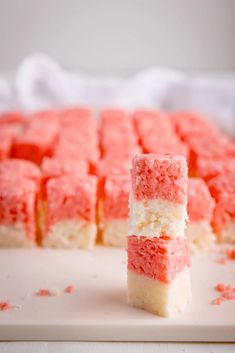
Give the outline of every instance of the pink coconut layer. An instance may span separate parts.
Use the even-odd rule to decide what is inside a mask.
[[[46,186],[46,207],[45,224],[47,228],[59,221],[66,220],[82,220],[95,223],[96,213],[97,191],[97,177],[88,175],[80,178],[81,179],[76,178],[72,175],[68,175],[49,180]]]
[[[150,134],[155,133],[156,137],[159,136],[166,136],[174,134],[174,130],[172,125],[168,117],[165,113],[157,111],[147,110],[138,110],[133,114],[133,118],[135,122],[137,130],[141,140],[147,135]]]
[[[182,204],[187,202],[187,164],[185,158],[179,155],[168,155],[146,154],[142,154],[134,157],[132,164],[131,177],[132,175],[132,189],[135,200],[160,199],[171,201]]]
[[[50,179],[55,178],[66,175],[73,175],[78,178],[80,178],[88,174],[88,162],[84,160],[69,159],[49,158],[44,158],[42,164],[41,168],[42,170],[42,189],[44,189],[46,184]]]
[[[37,165],[29,161],[25,160],[16,159],[12,158],[14,159],[9,159],[4,161],[0,163],[0,175],[4,175],[7,177],[24,177],[35,182],[39,185],[40,180],[41,178],[41,174],[40,170]]]
[[[189,156],[189,150],[188,145],[178,139],[178,138],[175,134],[162,136],[158,136],[157,132],[152,131],[152,133],[147,134],[142,137],[142,144],[144,151],[144,152],[148,153],[167,154],[171,153],[183,155],[187,160]]]
[[[13,155],[17,158],[21,158],[35,162],[36,164],[40,164],[43,158],[43,157],[52,155],[55,142],[58,134],[59,128],[58,121],[54,112],[43,112],[36,114],[29,119],[23,130],[17,137],[14,147]]]
[[[96,124],[95,120],[93,116],[93,113],[91,109],[87,107],[74,107],[63,110],[60,114],[60,123],[63,128],[68,127],[73,127],[84,128],[84,126],[92,128],[96,126]]]
[[[127,111],[121,109],[115,108],[108,108],[101,111],[101,124],[102,128],[104,128],[117,125],[127,125],[132,124],[132,122],[130,117]]]
[[[63,127],[59,134],[57,142],[55,146],[53,156],[56,158],[67,159],[65,158],[83,160],[87,160],[89,163],[90,172],[96,172],[99,157],[98,134],[97,130],[95,126],[91,126],[87,123],[82,123],[82,126],[67,126]]]
[[[178,112],[171,114],[171,121],[175,128],[178,135],[184,140],[188,140],[190,137],[195,136],[193,137],[198,136],[199,137],[203,135],[208,137],[211,136],[215,136],[219,135],[219,132],[215,125],[210,122],[207,118],[207,117],[195,112],[189,112],[186,111],[182,112]]]
[[[103,189],[101,194],[102,202],[103,217],[105,220],[118,219],[127,219],[129,211],[128,207],[129,197],[131,186],[131,182],[129,176],[113,176],[109,177],[106,177],[104,183]]]
[[[235,178],[235,171],[231,171],[231,172],[224,174],[219,175],[215,177],[208,181],[208,186],[213,197],[217,200],[222,196],[220,195],[227,193],[231,195],[232,198],[235,191],[235,182],[234,184]]]
[[[215,206],[215,202],[211,195],[207,186],[203,179],[199,178],[189,178],[188,183],[188,198],[187,209],[190,222],[191,221],[196,221],[205,220],[210,223],[212,221],[213,213]]]
[[[8,112],[0,114],[0,127],[7,126],[9,127],[11,125],[15,126],[16,125],[20,125],[24,124],[26,119],[25,115],[21,113],[16,111],[11,111],[13,112]]]
[[[142,274],[157,280],[167,283],[169,283],[173,281],[177,273],[181,272],[185,267],[189,267],[190,265],[189,251],[187,242],[184,238],[180,238],[158,237],[150,239],[146,237],[138,237],[133,235],[128,237],[128,269],[140,274]]]
[[[222,157],[220,158],[209,159],[203,158],[199,158],[197,161],[197,169],[196,171],[197,175],[207,181],[214,177],[215,177],[221,174],[227,174],[225,173],[235,172],[235,158],[226,157]]]
[[[36,209],[36,204],[38,192],[37,186],[34,182],[27,178],[23,177],[19,175],[14,176],[4,175],[0,175],[0,224],[7,225],[11,225],[20,223],[25,225],[26,232],[29,239],[35,240],[36,234],[36,221],[35,217]]]
[[[200,158],[209,159],[222,158],[231,156],[235,156],[235,145],[229,140],[223,136],[215,136],[217,135],[209,136],[203,134],[200,136],[190,136],[187,140],[187,144],[189,145],[190,153],[190,165],[196,172],[198,168],[198,161]]]
[[[14,141],[15,135],[11,130],[11,129],[4,127],[0,127],[0,161],[2,161],[6,159],[11,157],[13,143]]]
[[[106,177],[106,176],[121,175],[130,175],[131,163],[131,159],[127,157],[128,158],[114,158],[110,156],[108,156],[99,161],[99,162],[97,170],[97,174],[100,179]]]
[[[121,110],[114,109],[110,109],[102,112],[101,116],[100,133],[100,141],[102,156],[106,157],[111,156],[120,158],[129,157],[133,157],[136,153],[140,153],[142,151],[138,145],[138,141],[136,133],[134,127],[133,120],[129,117],[127,113]]]
[[[213,223],[216,233],[220,234],[226,224],[227,224],[231,221],[235,221],[235,186],[234,182],[235,178],[235,172],[231,172],[227,174],[220,175],[211,179],[208,183],[209,188],[212,195],[216,201],[216,205],[214,213]]]

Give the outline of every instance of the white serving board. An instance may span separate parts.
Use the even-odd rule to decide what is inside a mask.
[[[225,265],[216,264],[213,256],[197,256],[193,258],[192,275],[193,301],[186,312],[173,318],[161,318],[130,306],[126,302],[126,250],[97,247],[94,251],[76,250],[47,250],[43,249],[25,250],[0,250],[0,300],[7,299],[14,303],[22,305],[22,309],[12,309],[0,312],[0,340],[43,340],[138,341],[235,341],[235,301],[227,302],[220,306],[214,306],[209,303],[218,295],[213,288],[218,282],[234,284],[235,276],[235,261]],[[54,297],[38,297],[35,293],[42,288],[56,289],[60,292]],[[63,289],[69,284],[74,285],[75,291],[71,294],[63,293]]]

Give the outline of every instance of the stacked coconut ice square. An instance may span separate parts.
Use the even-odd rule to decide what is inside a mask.
[[[162,316],[170,316],[185,309],[191,297],[189,270],[190,263],[189,252],[185,231],[187,216],[187,164],[184,156],[174,155],[163,155],[148,154],[136,156],[133,160],[131,173],[132,179],[132,189],[130,199],[130,225],[128,241],[128,295],[129,301],[132,305]]]

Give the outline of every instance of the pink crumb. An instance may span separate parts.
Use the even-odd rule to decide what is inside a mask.
[[[227,259],[225,258],[220,258],[215,261],[215,262],[219,264],[222,264],[223,265],[227,263]]]
[[[74,287],[72,285],[68,285],[64,290],[64,292],[70,294],[74,291]]]
[[[233,287],[230,285],[226,285],[224,284],[220,283],[215,286],[215,290],[221,293],[221,295],[217,298],[212,301],[212,305],[221,305],[223,302],[231,300],[235,300],[235,287]]]
[[[56,292],[53,292],[48,289],[41,289],[35,294],[38,296],[45,297],[49,297],[57,295],[54,293]]]
[[[1,301],[0,304],[0,311],[5,311],[9,309],[10,307],[10,306],[9,302],[5,301]]]
[[[132,169],[131,171],[133,195],[136,200],[161,199],[183,204],[187,202],[187,166],[186,159],[180,155],[170,155],[148,154],[142,154],[134,156],[132,163]]]
[[[6,311],[10,309],[20,309],[21,307],[21,306],[17,304],[13,304],[8,301],[0,301],[0,311]]]
[[[231,260],[235,260],[235,249],[227,249],[226,252],[227,257]]]

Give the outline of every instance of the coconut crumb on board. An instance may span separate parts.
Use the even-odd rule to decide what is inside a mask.
[[[221,293],[219,297],[215,298],[212,302],[212,305],[220,305],[226,301],[235,300],[235,287],[226,284],[218,283],[215,287],[215,289],[216,291]]]
[[[0,301],[0,311],[6,311],[10,309],[21,309],[21,306],[19,304],[15,304],[11,303],[8,301],[2,301],[4,300]]]
[[[36,293],[37,296],[44,297],[49,297],[56,296],[58,294],[57,291],[54,290],[54,291],[44,288],[43,289],[39,289]]]
[[[64,292],[70,294],[74,291],[74,287],[72,285],[68,285],[64,290]]]
[[[235,260],[235,249],[234,249],[228,248],[230,249],[222,249],[220,252],[220,257],[214,261],[216,262],[216,263],[224,265],[228,263],[228,261],[232,261]]]

